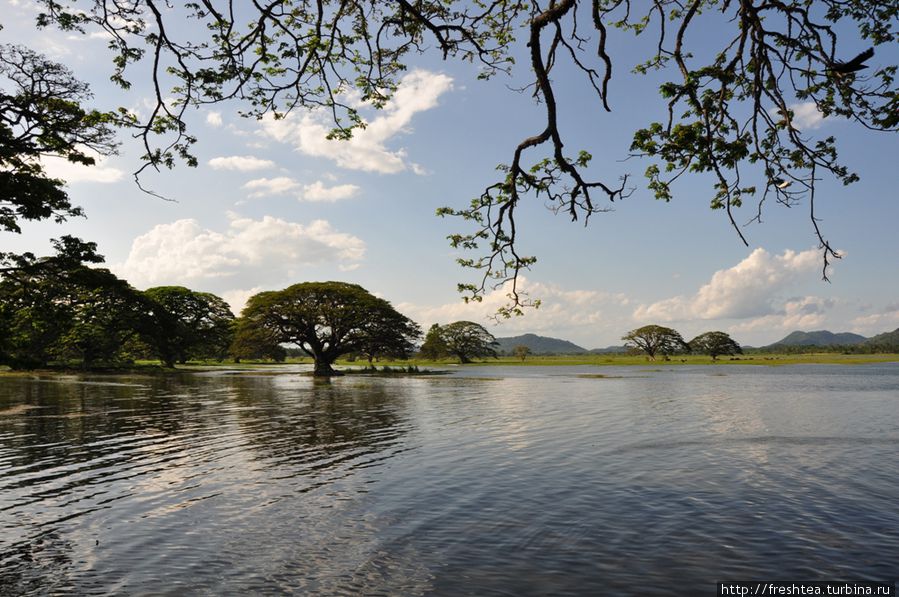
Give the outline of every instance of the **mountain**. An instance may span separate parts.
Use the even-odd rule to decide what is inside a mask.
[[[899,345],[899,327],[897,329],[891,332],[882,333],[867,339],[863,344],[867,346],[878,347],[885,349],[895,350]]]
[[[596,348],[589,351],[592,354],[619,354],[628,352],[628,348],[622,345],[620,346],[611,346],[603,348]]]
[[[568,341],[549,337],[543,337],[531,333],[512,337],[500,337],[495,340],[500,344],[497,349],[499,353],[511,354],[514,347],[518,345],[522,345],[526,346],[530,349],[532,354],[579,354],[587,352],[585,349]]]
[[[829,346],[852,345],[860,344],[866,341],[866,337],[857,334],[845,332],[843,333],[835,333],[824,330],[810,332],[794,331],[781,340],[770,345],[767,348],[778,346]]]

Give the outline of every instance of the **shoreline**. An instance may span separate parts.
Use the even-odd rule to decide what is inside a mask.
[[[369,364],[360,364],[356,361],[337,360],[335,366],[344,371],[348,369],[359,375],[397,376],[431,374],[424,371],[410,373],[402,370],[412,367],[423,369],[428,367],[453,368],[511,366],[558,367],[567,366],[620,367],[644,367],[648,366],[670,368],[686,366],[741,366],[750,365],[771,367],[808,364],[825,365],[855,365],[885,363],[899,363],[899,354],[883,353],[871,354],[812,353],[806,354],[770,354],[724,356],[714,361],[705,355],[685,355],[651,360],[641,355],[571,355],[531,356],[523,360],[513,357],[502,357],[464,364],[451,360],[426,360],[412,359],[404,361],[387,360],[374,363],[377,371],[360,371]],[[14,370],[0,367],[0,378],[50,374],[57,375],[175,375],[187,373],[202,373],[232,370],[238,373],[266,371],[281,373],[278,369],[290,366],[312,365],[311,358],[292,358],[282,363],[268,362],[189,362],[171,369],[165,368],[153,361],[141,362],[120,367],[108,366],[91,369],[68,367],[48,367],[30,370]]]

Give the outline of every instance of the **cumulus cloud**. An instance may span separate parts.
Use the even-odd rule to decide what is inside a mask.
[[[208,164],[215,170],[227,170],[252,171],[272,168],[276,165],[273,161],[257,158],[253,156],[229,156],[225,157],[219,157],[209,160]]]
[[[327,187],[320,181],[304,186],[302,197],[304,200],[316,202],[334,202],[355,196],[361,190],[358,186],[351,184],[344,184]]]
[[[836,304],[836,300],[811,296],[788,299],[780,309],[775,313],[752,319],[732,326],[729,331],[736,334],[760,331],[765,332],[775,329],[786,330],[803,330],[816,329],[823,326],[827,318],[827,314]]]
[[[213,111],[209,111],[206,116],[206,123],[213,127],[218,127],[222,126],[223,122],[221,112]]]
[[[125,172],[117,168],[104,165],[106,160],[100,159],[92,166],[73,163],[63,158],[53,157],[46,157],[41,160],[48,174],[52,177],[61,179],[69,183],[100,183],[105,184],[117,182],[124,178]]]
[[[135,239],[125,263],[115,268],[138,287],[178,283],[189,285],[197,281],[227,278],[239,282],[243,287],[269,280],[275,283],[296,276],[296,271],[305,266],[328,264],[344,265],[358,263],[365,255],[365,243],[357,237],[336,230],[325,220],[316,220],[304,225],[268,216],[255,220],[230,214],[229,226],[223,233],[204,228],[194,219],[185,219],[157,226]]]
[[[244,184],[242,188],[251,191],[250,197],[257,198],[266,196],[283,194],[296,189],[300,187],[300,183],[295,180],[288,177],[277,177],[275,178],[263,178],[251,180]]]
[[[647,305],[640,305],[634,312],[634,319],[641,321],[667,322],[700,319],[746,319],[777,313],[777,308],[773,302],[777,293],[795,281],[797,277],[811,273],[820,267],[820,254],[815,249],[799,252],[788,250],[780,255],[772,255],[762,248],[758,248],[736,266],[716,272],[708,283],[704,285],[692,296],[677,296]]]
[[[416,172],[423,172],[422,168],[407,161],[407,155],[404,149],[389,149],[388,144],[392,138],[403,132],[407,132],[413,117],[418,113],[434,108],[441,96],[452,88],[452,79],[445,75],[423,70],[414,70],[403,77],[392,100],[369,121],[364,129],[355,131],[351,139],[344,141],[326,139],[332,127],[327,110],[322,110],[290,115],[283,119],[263,118],[263,133],[280,142],[290,143],[303,154],[330,159],[343,168],[381,173],[397,173],[413,167]]]

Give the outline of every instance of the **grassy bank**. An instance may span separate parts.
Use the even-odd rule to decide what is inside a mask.
[[[412,359],[401,361],[382,360],[375,363],[378,368],[404,369],[409,367],[442,369],[463,366],[634,366],[673,367],[702,365],[711,366],[735,366],[745,365],[778,366],[802,364],[825,364],[848,365],[890,362],[899,364],[899,354],[850,354],[828,353],[796,354],[776,354],[772,353],[721,357],[716,362],[703,355],[688,355],[673,357],[666,361],[661,357],[653,361],[641,355],[582,355],[530,356],[523,360],[513,357],[502,357],[480,361],[467,365],[461,365],[454,359],[434,360]],[[93,370],[89,373],[149,373],[162,374],[181,371],[206,371],[222,369],[255,370],[264,369],[282,364],[269,361],[244,361],[237,363],[227,361],[189,362],[172,370],[161,367],[158,361],[139,361],[126,367]],[[339,368],[361,368],[368,365],[367,361],[339,360],[335,365]],[[312,364],[312,358],[288,358],[284,365]],[[13,372],[0,366],[0,376],[34,372]],[[57,369],[52,372],[86,373],[79,369]],[[400,371],[388,371],[388,373],[400,373]]]

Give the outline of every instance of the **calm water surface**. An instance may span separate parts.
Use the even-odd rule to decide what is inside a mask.
[[[659,595],[714,594],[716,581],[759,578],[797,580],[844,579],[895,581],[899,567],[899,364],[863,366],[621,368],[470,367],[447,376],[394,379],[339,378],[325,385],[299,374],[184,374],[177,376],[64,376],[0,379],[0,594],[62,594],[547,595]]]

